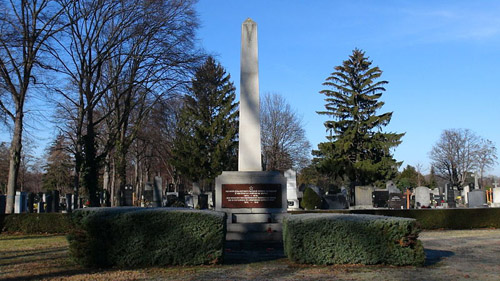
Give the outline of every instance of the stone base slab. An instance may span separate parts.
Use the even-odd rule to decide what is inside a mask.
[[[234,216],[238,222],[238,217],[242,219],[246,222],[261,222],[266,223],[279,221],[281,217],[280,213],[286,213],[287,209],[287,199],[286,178],[276,171],[224,171],[221,175],[216,178],[215,210],[226,212],[228,217],[228,223],[233,223]],[[241,208],[223,208],[222,188],[223,184],[281,184],[281,201],[280,208],[245,208],[243,203]],[[254,217],[250,216],[243,216],[243,214],[255,214]],[[270,216],[271,221],[268,220]]]

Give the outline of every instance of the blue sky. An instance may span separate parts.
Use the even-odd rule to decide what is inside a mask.
[[[240,40],[241,24],[248,16],[258,23],[260,87],[261,95],[268,92],[281,94],[303,118],[308,137],[314,148],[326,139],[323,123],[327,117],[317,115],[316,111],[324,109],[324,96],[317,92],[325,88],[322,84],[332,71],[334,66],[341,64],[355,48],[363,49],[372,61],[384,71],[382,78],[390,82],[382,99],[386,104],[381,111],[393,111],[393,118],[386,131],[405,132],[403,143],[394,151],[395,159],[411,165],[422,164],[426,173],[429,167],[428,153],[444,129],[457,128],[467,128],[499,145],[500,135],[498,128],[500,96],[500,16],[500,1],[244,1],[240,0],[230,1],[201,0],[197,6],[201,22],[199,33],[200,45],[216,57],[231,75],[235,85],[239,87]],[[496,166],[490,173],[500,177],[500,166]]]
[[[280,93],[303,118],[307,136],[314,148],[325,139],[324,117],[315,113],[324,108],[324,96],[318,93],[325,87],[321,85],[332,71],[334,66],[341,64],[355,48],[363,49],[372,61],[384,71],[382,78],[390,82],[382,99],[386,103],[382,110],[394,112],[391,124],[385,130],[395,132],[405,132],[403,143],[394,151],[396,160],[404,161],[403,166],[421,164],[428,170],[429,164],[428,153],[444,129],[455,128],[468,128],[499,146],[500,94],[500,1],[308,1],[289,1],[200,0],[196,7],[200,18],[201,26],[198,33],[199,45],[216,57],[231,75],[235,86],[239,89],[240,43],[241,24],[248,16],[258,23],[259,47],[260,93]],[[28,135],[38,143],[38,151],[42,151],[53,138],[56,132],[47,119],[30,120],[27,129]],[[30,108],[33,117],[39,114],[33,108],[49,113],[41,100],[35,100]],[[0,141],[9,141],[10,137],[4,132],[0,132]],[[500,177],[500,164],[490,172]]]

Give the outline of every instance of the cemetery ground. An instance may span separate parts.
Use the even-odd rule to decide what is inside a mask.
[[[88,269],[75,264],[69,257],[68,244],[64,235],[20,235],[0,234],[0,280],[497,280],[500,272],[500,229],[478,229],[473,230],[424,231],[419,235],[424,245],[426,254],[426,265],[422,267],[399,267],[380,265],[372,266],[350,265],[341,265],[319,266],[294,264],[285,258],[281,249],[268,246],[258,248],[252,247],[242,249],[236,245],[228,244],[224,263],[219,265],[193,266],[180,266],[127,269]]]

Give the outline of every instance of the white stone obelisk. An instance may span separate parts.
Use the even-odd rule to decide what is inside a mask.
[[[260,116],[259,89],[258,64],[257,24],[249,18],[242,23],[241,46],[241,63],[240,90],[239,144],[238,167],[238,171],[262,171],[261,156]]]

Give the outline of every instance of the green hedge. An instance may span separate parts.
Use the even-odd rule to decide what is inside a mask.
[[[420,230],[415,220],[411,219],[368,215],[336,214],[299,214],[286,217],[283,222],[283,239],[285,255],[291,260],[300,263],[323,264],[381,264],[404,265],[423,265],[425,256],[422,244],[417,238]]]
[[[94,266],[105,267],[110,266],[127,267],[161,265],[195,265],[222,262],[226,230],[226,214],[221,212],[206,211],[172,208],[134,208],[121,207],[119,208],[89,208],[77,210],[72,213],[72,221],[74,225],[74,230],[68,237],[72,257],[79,263],[85,266]]]
[[[465,229],[488,228],[500,228],[500,208],[464,208],[462,209],[456,208],[448,209],[419,209],[401,210],[379,209],[349,210],[328,210],[316,211],[313,213],[340,213],[363,214],[379,215],[395,217],[413,218],[417,220],[421,228],[426,230],[439,229]],[[303,213],[312,213],[308,211],[297,211],[292,213],[296,214]]]
[[[1,232],[17,232],[25,234],[38,234],[42,233],[57,234],[62,234],[70,232],[71,225],[69,217],[67,214],[59,213],[24,213],[22,214],[16,214],[0,215],[0,228]]]

